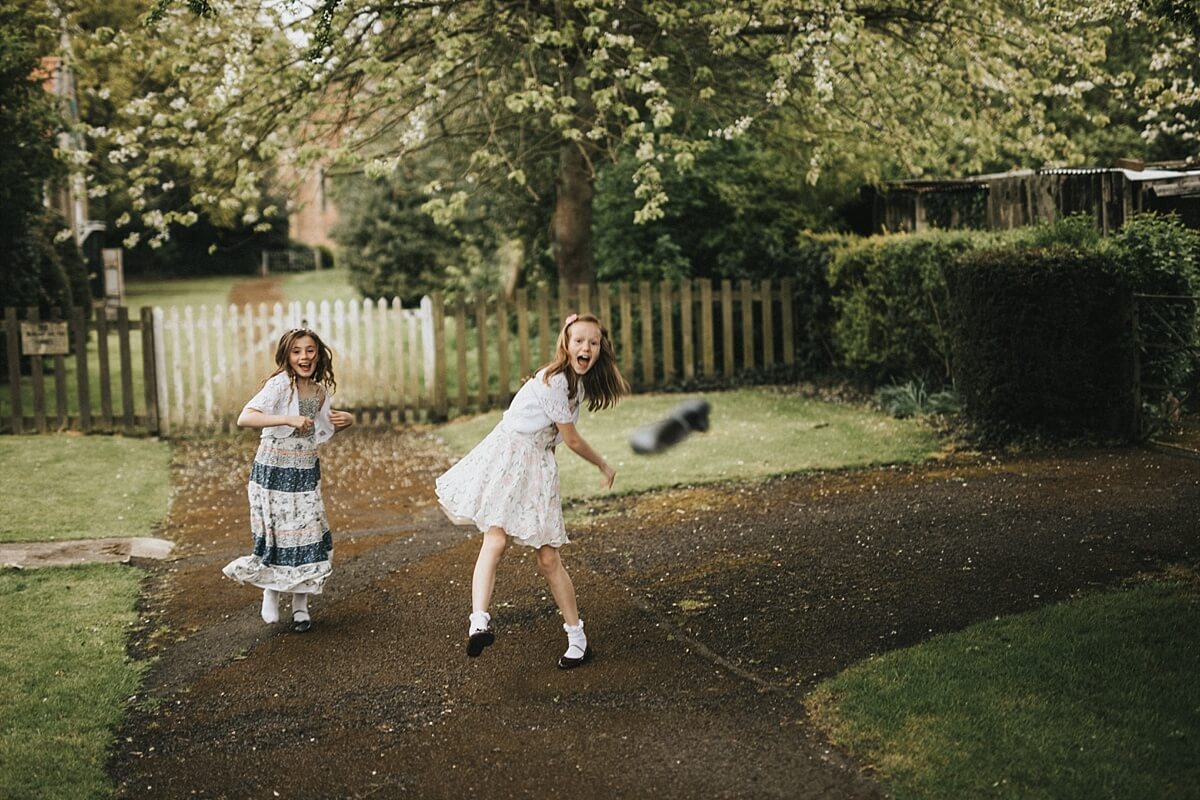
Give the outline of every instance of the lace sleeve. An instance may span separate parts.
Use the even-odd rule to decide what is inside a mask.
[[[286,413],[288,394],[290,383],[285,375],[281,374],[269,379],[259,392],[246,404],[245,408],[253,409],[269,415],[277,415]]]
[[[559,373],[551,377],[548,385],[544,383],[538,377],[537,395],[539,403],[543,411],[552,422],[559,423],[575,423],[578,417],[577,408],[573,409],[568,398],[568,383],[565,375]]]

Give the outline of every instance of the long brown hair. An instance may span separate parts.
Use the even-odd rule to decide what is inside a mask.
[[[282,373],[287,373],[294,391],[297,380],[297,376],[293,371],[288,357],[293,346],[299,338],[310,337],[315,343],[317,350],[317,358],[311,379],[314,383],[328,388],[330,393],[336,392],[336,381],[334,376],[332,351],[321,339],[316,332],[304,327],[298,327],[285,332],[280,339],[274,355],[276,368],[266,380]]]
[[[546,365],[543,381],[548,384],[551,377],[561,372],[565,374],[568,384],[568,397],[572,399],[576,396],[580,380],[582,379],[589,411],[597,411],[615,406],[622,397],[630,392],[630,386],[619,370],[609,332],[596,316],[586,313],[570,315],[560,331],[557,341],[555,357]],[[578,322],[589,322],[597,326],[601,333],[600,351],[591,367],[582,377],[569,367],[570,354],[567,347],[570,327]]]

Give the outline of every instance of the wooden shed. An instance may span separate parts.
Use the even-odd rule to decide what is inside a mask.
[[[1112,168],[1054,168],[1017,171],[952,180],[921,180],[896,182],[865,190],[872,207],[872,228],[875,232],[918,231],[928,228],[970,228],[1003,229],[1053,221],[1077,213],[1092,214],[1099,229],[1106,233],[1120,227],[1129,216],[1140,211],[1175,212],[1187,226],[1200,229],[1200,169],[1170,169],[1129,161]]]

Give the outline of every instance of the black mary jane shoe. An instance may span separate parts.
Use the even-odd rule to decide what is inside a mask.
[[[309,615],[305,613],[303,618],[298,619],[297,615],[305,612],[297,612],[293,614],[293,620],[291,628],[294,632],[302,633],[310,630],[312,626],[311,619]]]
[[[591,660],[593,656],[593,652],[589,644],[585,650],[583,656],[579,658],[571,658],[564,655],[560,657],[557,663],[558,668],[566,670],[575,668]]]
[[[470,635],[468,640],[467,653],[468,657],[478,657],[486,647],[494,643],[495,635],[491,628],[486,629]]]

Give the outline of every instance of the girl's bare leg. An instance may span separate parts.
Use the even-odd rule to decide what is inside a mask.
[[[560,558],[557,548],[548,545],[537,549],[538,568],[549,584],[553,596],[566,624],[573,627],[579,625],[579,618],[576,595],[573,583]]]
[[[503,529],[498,527],[492,527],[484,533],[483,540],[474,570],[472,584],[472,612],[486,612],[490,604],[494,587],[495,577],[498,564],[509,544],[509,538]]]

